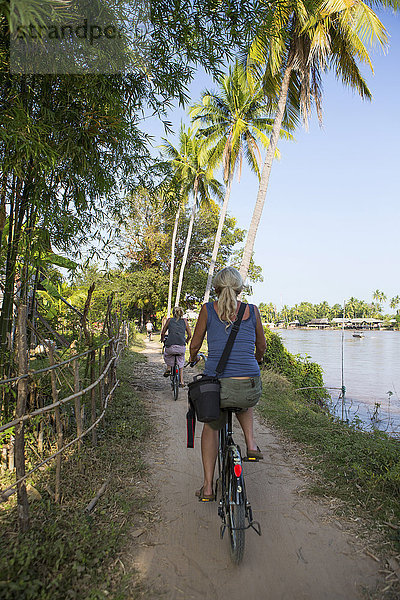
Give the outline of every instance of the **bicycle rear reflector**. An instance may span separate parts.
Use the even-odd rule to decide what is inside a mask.
[[[240,476],[242,472],[242,466],[240,464],[236,464],[234,467],[234,472],[236,477],[240,477]]]

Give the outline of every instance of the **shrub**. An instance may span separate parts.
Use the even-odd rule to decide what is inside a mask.
[[[322,369],[317,363],[311,362],[306,358],[292,354],[285,348],[279,335],[268,330],[267,329],[266,334],[267,348],[264,356],[263,363],[274,371],[286,377],[293,384],[296,389],[307,388],[312,388],[301,390],[301,395],[309,400],[322,406],[329,397],[323,382]]]

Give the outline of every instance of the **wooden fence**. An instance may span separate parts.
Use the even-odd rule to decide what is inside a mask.
[[[93,336],[84,335],[91,346],[83,352],[74,354],[66,360],[59,360],[54,343],[43,339],[47,352],[49,366],[35,371],[29,371],[29,351],[27,341],[27,308],[23,305],[18,306],[17,337],[18,363],[18,376],[0,381],[0,386],[7,386],[16,397],[15,418],[0,427],[0,435],[8,430],[11,434],[9,443],[2,446],[2,470],[15,471],[15,482],[0,491],[0,502],[6,502],[17,491],[18,516],[20,531],[24,532],[29,529],[29,508],[26,481],[34,472],[56,459],[55,487],[54,501],[61,502],[61,488],[62,456],[65,451],[75,444],[80,448],[85,437],[90,433],[92,445],[96,445],[97,441],[96,431],[99,424],[105,416],[109,402],[118,384],[116,377],[116,367],[122,350],[128,342],[129,331],[127,322],[119,323],[117,318],[111,319],[111,305],[109,301],[106,319],[108,326],[108,338],[97,346],[93,346]],[[39,418],[39,431],[49,413],[53,415],[55,431],[50,441],[51,453],[28,470],[26,468],[26,427],[32,419]],[[51,384],[51,402],[27,413],[27,398],[35,395],[37,377],[49,377]],[[61,409],[65,407],[72,406],[75,435],[66,442],[64,438],[66,430],[65,417]],[[59,385],[69,388],[72,393],[59,399]],[[43,455],[43,435],[38,435],[39,450],[36,455]],[[64,375],[68,369],[69,379]]]

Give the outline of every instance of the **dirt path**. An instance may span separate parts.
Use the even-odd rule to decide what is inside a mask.
[[[219,537],[220,522],[216,503],[199,503],[193,493],[201,485],[200,435],[202,425],[197,425],[195,449],[186,449],[185,418],[187,407],[187,391],[181,389],[178,401],[173,401],[169,381],[162,377],[163,367],[158,342],[149,342],[147,346],[148,363],[140,366],[146,389],[142,393],[158,423],[159,435],[151,445],[147,459],[150,466],[150,487],[154,492],[155,504],[159,505],[160,517],[135,543],[135,565],[147,590],[143,597],[149,600],[161,598],[171,600],[223,600],[352,600],[363,598],[363,588],[374,589],[378,580],[379,564],[364,554],[362,547],[356,537],[344,532],[327,507],[300,494],[306,483],[296,472],[296,461],[285,450],[267,426],[256,423],[256,438],[264,453],[264,462],[245,464],[246,487],[256,520],[261,523],[263,535],[259,537],[252,531],[246,532],[246,548],[243,563],[238,567],[233,566],[229,559],[228,535],[221,541]],[[238,428],[235,437],[243,445],[241,432]]]

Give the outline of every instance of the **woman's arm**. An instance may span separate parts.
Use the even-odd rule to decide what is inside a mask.
[[[255,351],[255,355],[257,362],[261,362],[263,358],[264,354],[266,350],[266,341],[264,331],[261,320],[261,317],[257,306],[254,305],[254,307],[256,318],[256,332]]]
[[[205,336],[207,325],[207,310],[206,305],[203,305],[200,311],[199,315],[194,331],[193,337],[190,346],[190,362],[194,362],[199,351],[201,347]]]
[[[187,319],[185,319],[186,329],[185,327],[186,333],[186,343],[188,343],[192,336],[190,327],[188,323]]]
[[[162,329],[160,336],[161,338],[161,342],[165,341],[164,340],[165,334],[168,328],[169,323],[171,319],[172,318],[168,318]]]

